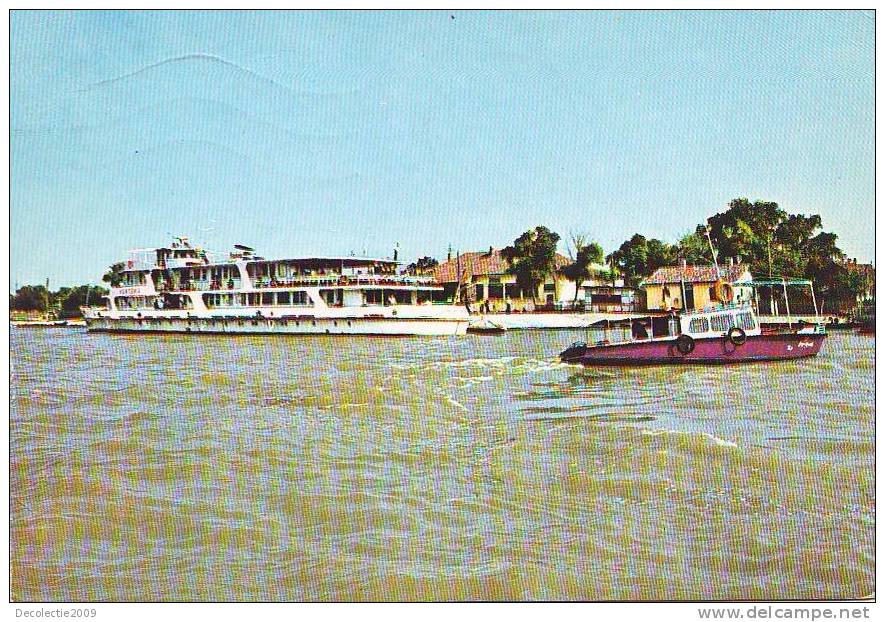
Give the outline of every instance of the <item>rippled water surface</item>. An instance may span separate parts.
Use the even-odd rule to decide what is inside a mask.
[[[722,367],[587,369],[559,364],[556,354],[583,334],[569,331],[522,331],[500,336],[418,339],[92,335],[79,330],[11,329],[11,588],[13,600],[326,600],[839,598],[864,596],[874,592],[874,339],[847,334],[832,334],[819,357],[803,361]]]

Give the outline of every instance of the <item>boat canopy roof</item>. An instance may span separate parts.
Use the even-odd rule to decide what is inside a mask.
[[[808,286],[812,285],[812,281],[807,279],[799,279],[782,277],[780,278],[770,277],[772,278],[755,279],[744,281],[737,281],[732,284],[736,286],[748,286],[752,287],[767,286]]]
[[[266,259],[268,258],[249,258],[244,260],[250,263],[268,263],[293,262],[328,261],[363,264],[368,263],[401,264],[402,262],[386,258],[348,256],[310,256],[306,257],[280,258]]]

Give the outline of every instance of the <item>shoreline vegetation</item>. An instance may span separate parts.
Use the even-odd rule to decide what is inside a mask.
[[[622,279],[624,286],[638,289],[641,283],[659,268],[683,263],[707,265],[713,261],[710,245],[716,250],[718,262],[732,261],[746,266],[754,276],[768,276],[811,279],[821,305],[831,305],[830,314],[841,308],[856,306],[861,297],[874,290],[874,273],[849,259],[837,245],[837,234],[824,231],[821,215],[788,214],[774,202],[737,198],[729,202],[726,210],[711,216],[673,243],[635,233],[609,254],[588,233],[572,233],[567,243],[569,264],[555,268],[555,256],[562,237],[545,226],[538,226],[523,233],[501,252],[508,264],[507,270],[524,291],[535,293],[547,279],[557,273],[570,281],[579,282],[595,277],[611,282]],[[47,285],[24,285],[10,295],[10,319],[14,322],[35,322],[82,318],[80,307],[98,304],[109,291],[104,287],[87,284],[50,291]],[[416,275],[432,274],[439,262],[434,257],[424,256],[404,268],[405,273]],[[113,288],[122,282],[123,263],[114,263],[101,280]]]

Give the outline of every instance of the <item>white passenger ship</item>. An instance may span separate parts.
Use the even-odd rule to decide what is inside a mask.
[[[398,275],[396,260],[355,257],[311,257],[269,260],[256,256],[251,248],[237,245],[227,261],[212,262],[206,252],[190,244],[186,238],[177,238],[169,247],[132,251],[123,271],[120,286],[111,287],[104,307],[83,307],[83,314],[89,331],[205,333],[411,335],[464,335],[470,318],[466,308],[433,300],[444,290],[429,277]]]

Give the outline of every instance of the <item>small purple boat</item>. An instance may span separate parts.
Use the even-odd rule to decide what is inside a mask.
[[[589,365],[709,364],[717,364],[795,359],[817,355],[827,335],[822,325],[801,325],[797,328],[774,332],[762,332],[751,306],[724,305],[719,308],[649,318],[651,331],[645,322],[637,319],[629,326],[618,329],[607,328],[602,339],[594,343],[576,342],[560,355],[562,362]]]

